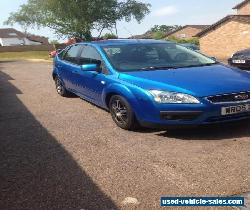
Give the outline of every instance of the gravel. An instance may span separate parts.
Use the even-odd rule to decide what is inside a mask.
[[[225,196],[238,195],[250,191],[250,122],[244,121],[236,124],[212,126],[202,128],[161,131],[145,129],[135,132],[131,132],[120,129],[113,122],[109,113],[77,97],[65,98],[61,97],[56,93],[53,81],[51,77],[52,64],[44,62],[30,62],[19,61],[15,62],[0,62],[0,209],[16,210],[23,209],[83,209],[87,210],[94,209],[138,209],[147,210],[160,209],[160,196]],[[170,209],[232,209],[231,207],[211,208],[196,208],[166,208]],[[127,198],[134,198],[133,202],[123,205]]]

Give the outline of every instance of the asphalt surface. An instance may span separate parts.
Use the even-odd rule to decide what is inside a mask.
[[[246,121],[231,125],[217,126],[184,130],[160,131],[142,129],[136,132],[131,132],[120,129],[113,122],[109,113],[77,97],[65,98],[61,97],[56,93],[51,74],[52,64],[43,62],[17,62],[0,62],[0,209],[8,210],[76,209],[140,209],[145,210],[162,209],[159,205],[160,196],[231,196],[250,192],[250,123]],[[196,207],[186,208],[165,208],[170,209],[232,209],[231,207],[201,208]]]

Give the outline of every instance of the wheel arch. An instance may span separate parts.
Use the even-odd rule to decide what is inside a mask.
[[[55,78],[59,75],[55,72],[53,72],[52,75],[53,80],[55,80]]]
[[[107,94],[104,100],[105,100],[105,104],[107,108],[109,108],[109,104],[111,97],[115,95],[120,95],[118,93],[114,92],[111,92],[107,93]]]
[[[59,71],[57,67],[55,65],[52,72],[52,77],[54,81],[56,77],[61,77],[59,75]]]
[[[109,108],[109,102],[112,96],[115,95],[119,95],[125,98],[131,105],[131,107],[136,100],[136,99],[134,95],[130,89],[123,85],[118,84],[114,84],[110,86],[104,91],[103,98],[103,100],[108,110]]]

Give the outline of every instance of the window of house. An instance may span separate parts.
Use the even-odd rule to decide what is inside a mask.
[[[15,33],[10,33],[7,35],[12,36],[17,36],[17,34]]]
[[[179,38],[186,38],[186,34],[181,34],[180,33]]]

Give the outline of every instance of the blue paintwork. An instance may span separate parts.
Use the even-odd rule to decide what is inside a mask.
[[[85,64],[81,66],[82,70],[85,71],[96,71],[97,69],[97,64]]]
[[[243,91],[250,91],[250,73],[245,72],[235,68],[220,64],[209,66],[163,70],[141,71],[123,72],[119,72],[114,69],[105,55],[101,47],[107,45],[126,45],[136,43],[166,43],[166,41],[146,40],[108,40],[103,41],[84,43],[80,43],[80,45],[90,45],[97,49],[101,56],[109,72],[108,74],[104,74],[93,71],[84,71],[81,66],[69,63],[62,60],[57,56],[55,57],[53,75],[57,75],[62,81],[66,89],[91,102],[103,108],[108,109],[107,104],[107,100],[111,95],[116,94],[125,97],[130,104],[139,122],[145,123],[152,123],[164,125],[189,125],[208,124],[207,119],[211,117],[221,117],[221,107],[233,105],[233,103],[223,104],[213,104],[206,100],[207,96],[230,93],[235,93]],[[202,103],[198,104],[160,104],[155,102],[152,96],[148,91],[152,89],[179,92],[189,94],[194,96]],[[160,119],[160,111],[202,111],[203,113],[197,119],[189,121],[173,120],[164,120]],[[224,121],[232,121],[247,118],[249,118],[249,114],[241,117],[234,118],[234,115]],[[93,67],[88,66],[85,70]]]

